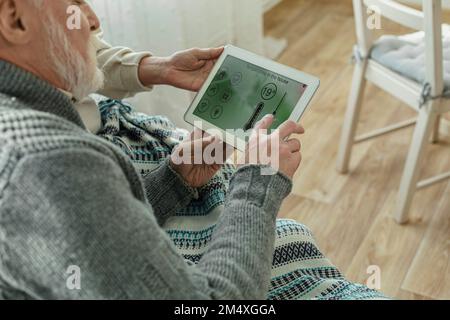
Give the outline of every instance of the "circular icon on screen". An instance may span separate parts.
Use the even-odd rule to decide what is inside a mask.
[[[226,89],[223,93],[221,97],[222,102],[226,102],[225,103],[229,101],[232,97],[232,91],[230,89]]]
[[[242,80],[243,76],[242,73],[238,72],[234,74],[233,75],[231,79],[231,82],[233,86],[236,86],[240,84]]]
[[[221,117],[223,113],[223,109],[222,106],[217,106],[213,108],[210,114],[212,119],[217,119]]]
[[[228,74],[227,69],[222,69],[217,75],[216,80],[221,81],[226,79],[227,75]]]
[[[261,92],[261,97],[265,100],[269,100],[275,97],[275,96],[277,92],[277,86],[273,83],[269,83],[264,86]]]
[[[198,110],[202,113],[206,112],[209,108],[210,104],[209,106],[209,101],[207,100],[205,100],[201,102],[198,107]]]
[[[214,84],[208,89],[207,94],[212,97],[213,96],[215,96],[218,92],[219,90],[217,85]]]

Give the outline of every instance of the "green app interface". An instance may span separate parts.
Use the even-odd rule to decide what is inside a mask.
[[[228,56],[219,70],[194,112],[196,116],[222,129],[242,129],[246,131],[252,129],[256,123],[266,115],[272,113],[275,117],[275,121],[271,129],[277,128],[288,119],[308,86],[232,56]]]

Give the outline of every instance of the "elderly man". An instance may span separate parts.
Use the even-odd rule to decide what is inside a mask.
[[[273,119],[265,118],[257,126],[247,150],[265,149],[277,139],[279,144],[277,174],[273,176],[261,176],[260,169],[270,165],[244,155],[242,167],[181,163],[177,154],[198,144],[203,147],[224,148],[221,143],[211,138],[188,140],[165,118],[134,113],[131,107],[118,100],[100,101],[101,114],[93,100],[84,98],[93,91],[118,99],[151,89],[153,85],[164,84],[195,91],[200,88],[223,49],[193,49],[180,52],[166,58],[154,57],[148,52],[136,53],[127,48],[110,46],[98,37],[99,20],[84,1],[76,1],[82,12],[82,29],[70,31],[65,28],[66,10],[73,0],[0,0],[0,298],[188,298],[349,299],[377,299],[385,296],[364,286],[348,282],[319,250],[308,228],[292,220],[275,220],[276,212],[291,186],[291,179],[300,162],[300,143],[295,139],[285,139],[293,133],[303,133],[303,129],[291,121],[281,125],[278,135],[263,135],[258,130],[269,127]]]
[[[98,19],[84,0],[76,2],[82,10],[81,29],[69,31],[66,27],[66,8],[74,2],[70,0],[0,0],[0,273],[0,298],[128,298],[215,299],[232,298],[264,299],[267,293],[274,245],[275,218],[282,201],[290,191],[292,178],[301,160],[298,140],[285,140],[293,133],[303,133],[302,128],[292,122],[285,123],[280,130],[280,157],[279,172],[271,176],[260,175],[261,164],[248,162],[238,170],[232,179],[224,211],[219,220],[211,244],[199,263],[195,266],[184,261],[160,226],[179,208],[187,204],[195,195],[193,184],[206,183],[218,169],[217,165],[174,164],[170,159],[142,180],[128,158],[117,148],[87,131],[72,103],[101,88],[103,75],[96,66],[96,45],[93,37],[99,28]],[[167,81],[165,65],[145,58],[132,63],[139,63],[140,81],[146,86]],[[264,146],[274,137],[256,133],[248,149]],[[70,286],[67,271],[81,273],[81,282]],[[255,129],[268,128],[273,119],[267,117]],[[204,138],[203,145],[218,143],[212,139]],[[174,75],[173,79],[190,79]],[[186,83],[170,83],[181,87]]]

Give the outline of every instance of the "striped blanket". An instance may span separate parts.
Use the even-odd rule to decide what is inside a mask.
[[[346,281],[340,272],[323,254],[318,248],[311,233],[308,228],[292,220],[278,220],[276,226],[276,245],[273,258],[271,283],[267,298],[271,300],[312,299],[384,299],[383,295],[364,286]],[[160,116],[150,116],[135,112],[130,105],[116,100],[105,100],[99,102],[102,121],[102,129],[98,135],[121,148],[131,159],[142,175],[151,171],[170,155],[174,147],[189,134],[185,131],[177,129],[167,118]],[[198,190],[199,196],[163,226],[182,256],[190,263],[198,263],[209,244],[217,221],[222,211],[230,179],[236,169],[230,164],[225,166],[208,184]]]

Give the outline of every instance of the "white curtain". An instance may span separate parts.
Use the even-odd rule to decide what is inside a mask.
[[[128,46],[136,50],[150,50],[156,55],[169,55],[178,50],[193,47],[210,47],[231,43],[259,54],[264,54],[263,15],[266,8],[278,0],[134,0],[94,0],[93,6],[101,21],[105,34],[105,39],[114,45]],[[183,115],[193,98],[192,93],[166,87],[159,87],[150,93],[137,96],[131,101],[141,111],[151,114],[162,114],[168,116],[180,127],[189,127],[183,120]]]

